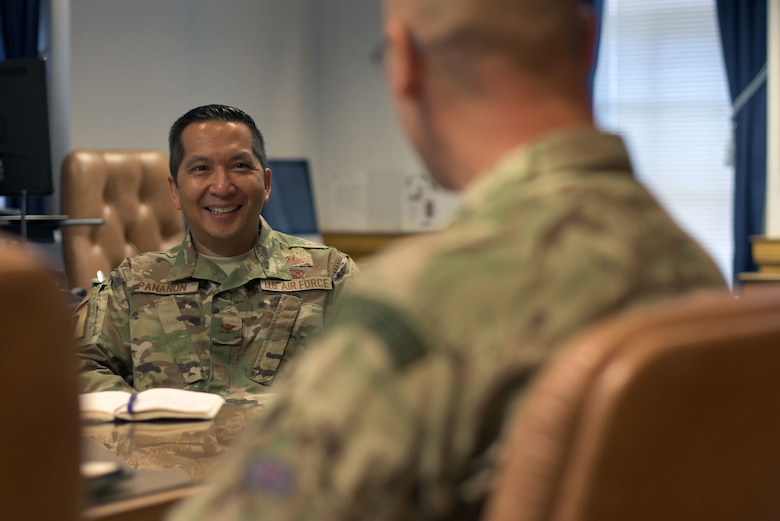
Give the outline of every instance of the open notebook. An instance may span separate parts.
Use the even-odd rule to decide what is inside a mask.
[[[220,395],[209,393],[168,388],[155,388],[136,393],[121,391],[110,391],[83,393],[79,396],[81,418],[86,421],[111,422],[116,420],[133,421],[144,421],[158,419],[187,419],[206,420],[213,419],[218,413],[225,401]]]

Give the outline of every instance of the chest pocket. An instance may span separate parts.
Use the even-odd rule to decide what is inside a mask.
[[[304,301],[288,294],[283,294],[275,310],[270,324],[249,377],[254,381],[263,385],[270,385],[281,371],[297,353],[310,336],[321,331],[323,324],[323,314],[321,306]]]
[[[130,324],[130,345],[133,364],[134,388],[141,390],[159,386],[183,388],[205,379],[206,375],[199,355],[193,342],[192,333],[187,327],[202,327],[202,319],[194,309],[192,315],[183,314],[179,305],[187,297],[161,296],[146,306],[133,313]]]

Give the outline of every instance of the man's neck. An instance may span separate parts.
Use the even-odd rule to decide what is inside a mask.
[[[244,254],[254,248],[257,240],[256,236],[251,242],[249,241],[239,243],[237,242],[229,244],[210,244],[214,241],[200,241],[192,234],[193,244],[196,251],[200,254],[215,257],[233,257]]]
[[[558,130],[579,126],[593,126],[592,112],[589,107],[583,104],[569,104],[557,102],[553,100],[539,100],[539,103],[511,104],[482,104],[478,106],[462,106],[455,116],[459,120],[458,124],[447,124],[449,142],[453,144],[451,148],[453,163],[457,165],[458,187],[464,189],[487,172],[510,151],[533,142],[550,133]],[[526,107],[520,111],[519,106]]]

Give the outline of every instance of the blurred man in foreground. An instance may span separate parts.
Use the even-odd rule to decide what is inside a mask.
[[[682,231],[634,177],[622,140],[594,129],[588,90],[594,33],[591,15],[574,0],[386,0],[384,62],[392,96],[406,134],[439,184],[463,191],[462,207],[453,225],[440,235],[406,241],[377,258],[334,313],[328,334],[296,368],[296,387],[287,388],[268,415],[253,428],[208,492],[185,505],[174,519],[262,519],[285,520],[360,519],[478,519],[488,488],[504,420],[512,413],[529,378],[557,346],[587,326],[614,313],[699,287],[725,287],[721,274],[707,253]]]

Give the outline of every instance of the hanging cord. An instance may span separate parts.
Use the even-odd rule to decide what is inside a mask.
[[[762,86],[766,83],[768,75],[768,68],[766,62],[761,69],[751,81],[737,97],[733,104],[731,119],[735,121],[738,114]]]
[[[736,124],[737,116],[762,86],[767,82],[768,74],[768,68],[766,62],[756,75],[737,97],[733,103],[731,115],[732,125],[732,129],[726,162],[728,166],[735,166],[736,139]]]

